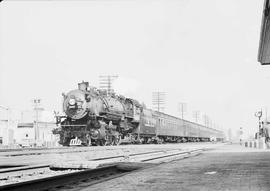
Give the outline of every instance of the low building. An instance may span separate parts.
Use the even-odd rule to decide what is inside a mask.
[[[15,135],[17,143],[23,146],[35,146],[52,147],[59,146],[58,143],[58,136],[53,134],[52,130],[57,127],[55,123],[51,122],[35,122],[33,123],[18,123]]]
[[[0,120],[0,144],[1,148],[3,146],[7,146],[11,145],[15,142],[14,137],[14,129],[16,126],[16,122],[8,120]]]

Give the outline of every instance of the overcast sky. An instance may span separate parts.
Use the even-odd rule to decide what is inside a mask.
[[[186,102],[188,112],[185,118],[192,119],[192,110],[200,110],[202,114],[206,114],[216,123],[225,130],[230,128],[235,132],[241,125],[248,134],[254,132],[257,128],[257,120],[253,114],[259,109],[268,107],[270,112],[270,66],[261,66],[257,61],[260,28],[263,4],[263,0],[160,0],[114,1],[101,0],[97,1],[4,1],[0,5],[0,105],[13,108],[17,110],[31,110],[31,99],[36,98],[41,98],[44,107],[48,110],[61,110],[62,93],[77,87],[77,83],[84,79],[94,86],[98,86],[98,76],[111,74],[120,76],[114,87],[120,93],[144,102],[151,109],[152,91],[166,91],[166,113],[179,116],[177,109],[177,102]]]

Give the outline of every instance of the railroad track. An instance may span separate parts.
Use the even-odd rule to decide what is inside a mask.
[[[68,147],[48,148],[37,148],[17,149],[0,149],[0,157],[8,157],[21,156],[34,155],[53,154],[73,153],[85,152],[89,152],[99,150],[115,150],[123,148],[125,148],[126,145],[123,145],[115,147],[110,146],[96,147]],[[191,145],[197,145],[201,143],[199,143],[191,143]],[[147,144],[149,145],[144,145],[142,146],[148,147],[153,145]],[[183,143],[183,145],[185,144],[187,143]],[[173,145],[175,145],[174,142]]]
[[[0,151],[0,157],[13,157],[20,156],[35,155],[54,154],[74,153],[87,152],[95,151],[99,148],[98,150],[117,150],[123,148],[121,147],[113,147],[109,146],[107,147],[93,147],[89,148],[85,147],[86,148],[74,147],[69,147],[46,149],[21,150],[19,151],[4,151],[4,153],[1,153]]]
[[[57,175],[31,180],[22,182],[6,185],[0,187],[0,190],[14,190],[27,191],[48,190],[46,191],[55,190],[78,190],[81,188],[87,187],[97,183],[121,176],[122,176],[130,172],[130,170],[121,169],[115,165],[103,167],[100,168],[83,170],[79,171],[67,172],[60,172],[62,173]]]
[[[0,172],[0,190],[45,190],[49,191],[62,190],[78,190],[82,188],[88,187],[94,184],[124,175],[140,169],[163,163],[197,154],[203,151],[200,149],[196,149],[189,151],[185,151],[174,149],[175,150],[163,151],[153,151],[141,153],[134,153],[127,155],[121,155],[110,157],[97,158],[89,161],[91,163],[99,164],[93,169],[87,169],[90,167],[88,166],[69,164],[57,167],[45,165],[41,166],[19,167],[12,169],[3,169]]]
[[[61,147],[57,148],[37,149],[23,150],[7,151],[3,151],[0,155],[0,156],[5,157],[23,156],[32,155],[36,155],[53,154],[57,154],[70,153],[85,152],[92,151],[88,149],[90,148],[69,147]]]

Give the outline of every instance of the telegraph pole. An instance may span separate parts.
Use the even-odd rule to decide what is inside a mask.
[[[184,132],[184,135],[187,136],[186,134],[187,130],[185,124],[184,118],[184,114],[187,110],[187,104],[182,102],[180,103],[178,103],[178,110],[181,114],[182,124]]]
[[[35,140],[35,144],[37,144],[37,141],[39,137],[38,125],[39,117],[39,111],[45,110],[44,109],[40,107],[41,101],[41,99],[35,99],[33,100],[34,108],[35,115],[34,126],[34,131],[35,137],[34,135]]]
[[[159,110],[163,110],[165,109],[164,104],[165,106],[165,98],[166,94],[165,92],[155,91],[157,92],[152,92],[152,101],[153,109],[155,109],[159,112],[161,111]],[[158,127],[156,130],[156,136],[158,142]]]
[[[200,111],[196,110],[198,111],[193,111],[193,117],[195,118],[195,122],[198,123],[198,120],[200,116]]]
[[[8,107],[0,106],[0,108],[1,108],[5,110],[6,110],[7,114],[7,127],[9,130],[10,124],[10,108]]]
[[[242,145],[242,139],[243,133],[243,129],[244,128],[240,127],[239,134],[239,140],[240,138],[239,142],[240,140],[240,145]]]
[[[198,120],[200,116],[200,111],[196,110],[198,111],[193,111],[193,116],[195,119],[195,121],[198,125]],[[200,127],[198,127],[198,137],[200,137]]]
[[[255,117],[258,117],[259,129],[257,138],[259,141],[260,135],[261,124],[262,110],[259,111],[255,113]]]
[[[209,123],[208,121],[209,128],[212,128],[212,121],[209,117]]]
[[[117,77],[118,79],[118,75],[100,75],[99,78],[99,82],[100,86],[99,86],[101,90],[106,90],[109,95],[113,93],[114,93],[114,91],[112,87],[113,79],[114,81]]]
[[[154,109],[157,109],[157,111],[163,110],[165,109],[164,104],[165,106],[165,98],[166,94],[167,93],[158,91],[156,92],[152,92],[152,104]]]
[[[205,113],[203,116],[204,121],[204,125],[207,127],[209,127],[209,118]]]
[[[10,110],[12,110],[8,107],[0,106],[0,108],[6,111],[6,114],[7,120],[4,119],[4,121],[7,121],[7,134],[9,134],[10,124]],[[10,142],[9,137],[9,135],[5,141],[8,143]],[[3,136],[2,139],[2,143],[3,143],[5,138]]]
[[[181,114],[181,119],[184,120],[184,113],[188,112],[187,111],[187,104],[182,102],[180,103],[178,103],[178,109]]]

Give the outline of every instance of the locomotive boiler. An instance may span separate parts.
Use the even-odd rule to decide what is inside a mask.
[[[60,135],[60,144],[65,145],[106,145],[119,144],[119,142],[133,131],[139,124],[141,109],[141,105],[135,100],[126,98],[122,96],[117,96],[113,94],[109,95],[104,91],[98,90],[96,88],[90,87],[88,82],[83,82],[78,84],[78,89],[73,90],[63,95],[63,110],[66,115],[64,116],[56,116],[57,120],[57,123],[60,127],[53,132]]]

